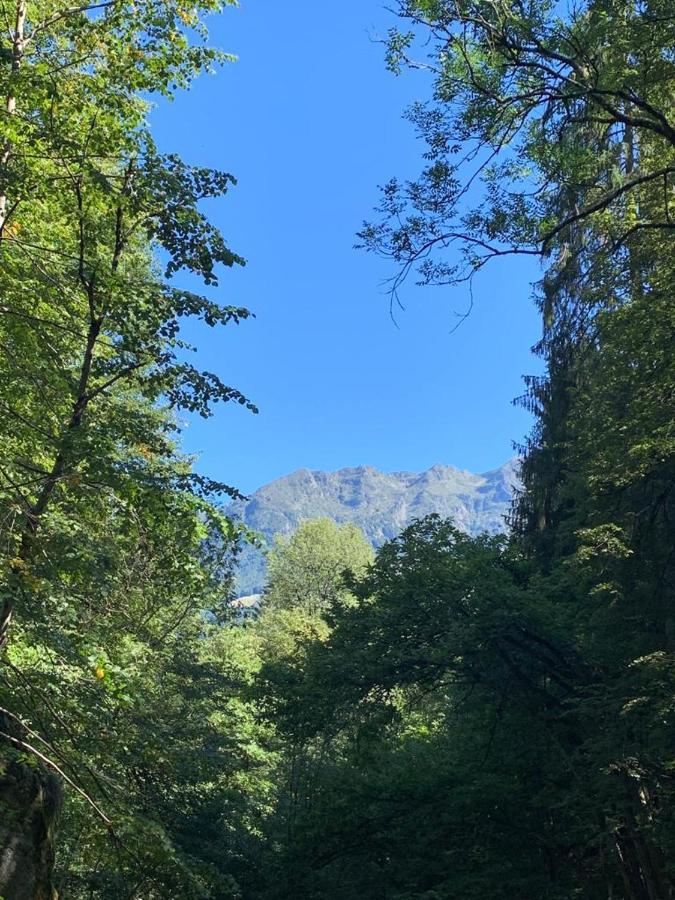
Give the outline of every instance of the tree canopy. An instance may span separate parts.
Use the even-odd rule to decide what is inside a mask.
[[[202,201],[227,194],[236,179],[158,151],[147,123],[150,99],[169,96],[225,57],[209,46],[203,17],[221,8],[208,0],[133,0],[69,8],[51,0],[5,3],[0,158],[0,895],[6,900],[150,900],[160,899],[475,900],[671,900],[675,893],[675,526],[675,333],[673,223],[675,172],[675,18],[668,0],[585,0],[569,8],[543,0],[401,0],[385,52],[392,71],[422,66],[431,72],[433,90],[408,112],[427,146],[419,179],[385,184],[380,209],[360,233],[363,246],[392,260],[393,297],[412,271],[421,283],[458,287],[507,254],[535,255],[544,269],[533,299],[541,311],[543,376],[527,379],[523,403],[534,413],[534,428],[521,453],[521,487],[503,535],[469,537],[438,515],[416,521],[375,553],[356,526],[309,521],[272,550],[261,616],[243,627],[229,615],[238,546],[245,534],[218,502],[238,491],[200,475],[180,448],[180,412],[209,416],[218,401],[256,407],[235,388],[200,368],[180,330],[187,316],[214,327],[242,324],[250,311],[216,299],[223,270],[245,262],[203,214]],[[179,287],[181,271],[204,283],[203,293]]]

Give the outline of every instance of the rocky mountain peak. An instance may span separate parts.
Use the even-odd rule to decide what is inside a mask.
[[[312,518],[327,517],[339,523],[352,522],[361,527],[375,547],[397,535],[411,520],[433,513],[452,518],[458,527],[471,534],[506,530],[505,520],[517,482],[518,460],[511,460],[503,466],[487,473],[477,474],[439,463],[421,473],[403,472],[387,473],[367,465],[344,468],[333,472],[299,469],[260,488],[247,501],[233,504],[231,512],[260,534],[271,545],[276,534],[287,535],[293,532],[301,521]],[[242,555],[238,577],[238,589],[241,594],[253,594],[263,589],[265,580],[265,561],[262,552],[247,547]]]

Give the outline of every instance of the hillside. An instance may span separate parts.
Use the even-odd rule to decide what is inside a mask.
[[[511,460],[500,468],[483,474],[476,474],[446,465],[436,465],[421,473],[403,472],[385,473],[368,465],[329,472],[301,469],[261,487],[247,501],[233,505],[232,512],[271,544],[275,535],[289,535],[303,519],[327,517],[339,523],[352,522],[361,527],[373,545],[378,546],[397,535],[411,520],[432,513],[452,518],[460,528],[470,534],[505,530],[505,519],[517,480],[517,461]],[[237,589],[239,594],[249,594],[261,591],[265,578],[265,560],[262,551],[246,548],[240,562]]]

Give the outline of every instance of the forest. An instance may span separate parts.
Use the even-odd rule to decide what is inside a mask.
[[[210,201],[233,188],[236,177],[159,150],[150,127],[151,103],[174,96],[228,59],[210,43],[205,20],[234,0],[1,0],[0,267],[0,894],[1,900],[357,900],[673,900],[675,884],[675,6],[663,0],[395,0],[382,63],[402,79],[423,68],[430,88],[407,113],[422,142],[417,177],[388,180],[356,239],[359,250],[387,260],[393,305],[404,282],[460,290],[503,257],[532,256],[543,273],[530,296],[541,316],[540,376],[527,378],[522,402],[535,424],[519,454],[521,485],[502,535],[470,537],[434,514],[415,522],[375,552],[357,527],[310,520],[272,550],[261,616],[243,625],[232,616],[233,572],[241,547],[255,538],[225,511],[238,489],[203,476],[180,442],[185,415],[210,416],[215,404],[256,405],[203,366],[183,331],[190,318],[214,329],[233,329],[253,314],[246,308],[215,303],[212,291],[245,261],[206,216]]]

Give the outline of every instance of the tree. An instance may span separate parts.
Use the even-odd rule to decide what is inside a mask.
[[[295,822],[282,846],[278,892],[273,885],[267,897],[288,896],[292,890],[309,897],[566,897],[574,888],[586,843],[595,840],[596,819],[586,793],[590,784],[583,775],[575,782],[575,754],[563,755],[575,725],[573,701],[577,685],[589,676],[575,648],[568,643],[530,563],[502,537],[470,538],[435,516],[413,524],[379,551],[373,568],[354,587],[356,604],[341,609],[332,634],[307,646],[300,663],[294,658],[262,667],[273,703],[272,714],[282,734],[302,738],[313,761],[312,778],[299,782]],[[587,868],[589,896],[601,885],[602,873]]]
[[[522,465],[524,487],[514,512],[515,542],[534,568],[543,624],[558,634],[554,647],[572,646],[579,661],[569,676],[571,695],[549,717],[557,746],[579,771],[598,773],[585,788],[595,800],[594,810],[572,786],[560,800],[576,819],[582,831],[552,817],[552,834],[568,851],[551,853],[551,891],[573,883],[579,896],[620,896],[629,900],[670,897],[673,889],[672,804],[666,734],[673,732],[665,698],[672,690],[672,628],[669,612],[675,589],[672,564],[672,416],[665,398],[672,396],[673,378],[668,351],[672,302],[673,102],[673,18],[666,3],[586,2],[566,10],[544,4],[410,1],[399,5],[401,15],[414,29],[389,35],[389,64],[396,69],[411,63],[416,36],[429,38],[429,66],[436,81],[432,103],[415,105],[410,115],[428,143],[428,165],[416,183],[392,182],[384,188],[381,221],[365,227],[361,237],[368,248],[391,257],[398,265],[393,294],[413,267],[422,283],[457,285],[473,277],[487,262],[505,254],[540,256],[547,269],[535,295],[543,318],[543,336],[537,347],[547,366],[543,378],[529,379],[525,402],[537,417]],[[577,843],[580,832],[591,849],[584,855]]]
[[[675,71],[670,53],[675,25],[664,0],[637,5],[623,2],[585,2],[558,16],[547,3],[406,0],[398,5],[400,17],[413,26],[407,31],[392,30],[388,44],[388,64],[397,73],[405,65],[429,69],[435,79],[433,101],[414,105],[408,115],[426,142],[428,164],[418,181],[401,184],[395,178],[383,188],[382,221],[365,226],[360,236],[366,248],[393,259],[400,267],[393,289],[416,267],[422,283],[457,284],[471,277],[490,260],[508,254],[544,255],[554,269],[574,262],[582,279],[601,269],[603,260],[628,259],[631,249],[654,233],[671,234],[675,140],[671,96]],[[604,251],[591,261],[579,234],[591,228]],[[417,63],[413,55],[416,38],[427,39],[428,59]]]
[[[201,613],[227,585],[226,568],[202,552],[209,532],[226,554],[238,532],[208,500],[232,489],[196,475],[176,447],[175,409],[209,415],[213,402],[234,401],[255,409],[239,392],[190,364],[179,326],[182,318],[194,315],[212,326],[241,322],[249,312],[176,287],[170,277],[183,268],[216,287],[219,267],[244,263],[198,209],[202,198],[221,196],[235,180],[228,174],[190,166],[155,149],[147,127],[148,96],[170,94],[221,56],[206,45],[201,16],[219,7],[211,3],[107,3],[78,7],[19,1],[12,7],[13,35],[0,78],[7,101],[1,136],[0,185],[2,448],[0,459],[3,612],[0,617],[2,731],[0,797],[0,891],[8,900],[51,895],[55,821],[64,782],[68,785],[65,822],[73,821],[70,807],[84,802],[118,845],[146,847],[155,872],[163,835],[159,822],[146,829],[138,816],[147,799],[143,790],[129,790],[129,779],[143,778],[122,733],[113,741],[111,723],[128,722],[143,691],[169,677],[168,648],[189,644],[185,657],[195,659]],[[145,719],[148,733],[161,703]],[[128,840],[135,824],[145,838]]]
[[[320,616],[330,612],[335,607],[349,602],[349,594],[345,581],[346,573],[361,576],[374,557],[373,550],[362,531],[351,523],[338,525],[327,518],[302,522],[292,537],[279,539],[269,555],[268,584],[265,594],[266,605],[273,609],[302,609],[312,616]]]

